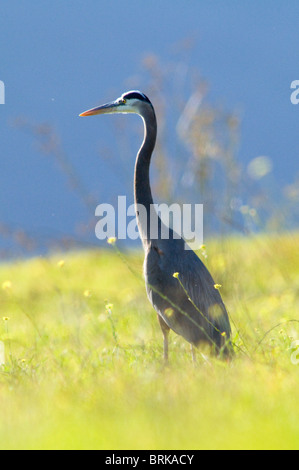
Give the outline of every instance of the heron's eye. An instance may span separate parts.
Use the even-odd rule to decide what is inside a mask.
[[[122,101],[123,104],[126,104],[127,100],[123,98]]]

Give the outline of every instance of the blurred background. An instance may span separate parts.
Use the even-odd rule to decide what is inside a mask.
[[[136,115],[78,118],[79,112],[114,99],[129,89],[139,89],[149,96],[155,107],[158,119],[158,143],[152,163],[151,178],[155,202],[204,203],[204,235],[235,233],[246,234],[263,230],[273,232],[297,229],[299,221],[299,106],[291,103],[291,82],[298,79],[299,5],[296,1],[196,1],[171,0],[144,2],[133,0],[107,2],[103,0],[43,0],[28,2],[11,0],[0,5],[1,79],[5,86],[5,104],[0,104],[1,139],[0,204],[0,254],[2,259],[47,253],[59,249],[101,246],[94,233],[97,220],[94,214],[96,206],[101,203],[117,204],[117,196],[126,194],[128,206],[133,202],[133,173],[135,157],[143,135],[142,121]]]

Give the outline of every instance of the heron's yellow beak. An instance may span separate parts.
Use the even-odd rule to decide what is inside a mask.
[[[85,117],[83,116],[88,116],[100,114],[108,114],[117,112],[117,108],[119,107],[120,103],[116,102],[111,102],[104,105],[97,107],[93,108],[82,113],[78,116]]]

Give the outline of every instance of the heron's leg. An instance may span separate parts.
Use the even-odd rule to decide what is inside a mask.
[[[168,338],[170,329],[166,323],[164,321],[160,315],[158,315],[158,318],[163,335],[164,341],[164,360],[166,364],[168,361]]]
[[[196,362],[196,352],[194,347],[191,343],[191,350],[192,360],[195,365]]]

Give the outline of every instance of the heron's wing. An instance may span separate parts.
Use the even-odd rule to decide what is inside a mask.
[[[151,249],[146,259],[146,278],[148,294],[153,306],[169,327],[195,345],[206,337],[220,347],[225,343],[225,339],[230,337],[230,324],[227,312],[219,292],[215,287],[214,280],[206,267],[192,250],[185,250],[183,239],[177,240],[159,240],[157,244],[152,243]],[[179,279],[172,277],[177,271]],[[176,305],[177,309],[173,310]]]
[[[184,257],[184,261],[179,276],[180,281],[186,293],[195,307],[198,313],[198,319],[203,316],[210,322],[210,330],[213,338],[220,335],[218,334],[225,334],[228,338],[231,332],[229,319],[226,308],[224,304],[218,289],[215,287],[215,283],[210,273],[206,267],[193,251],[189,251]]]

